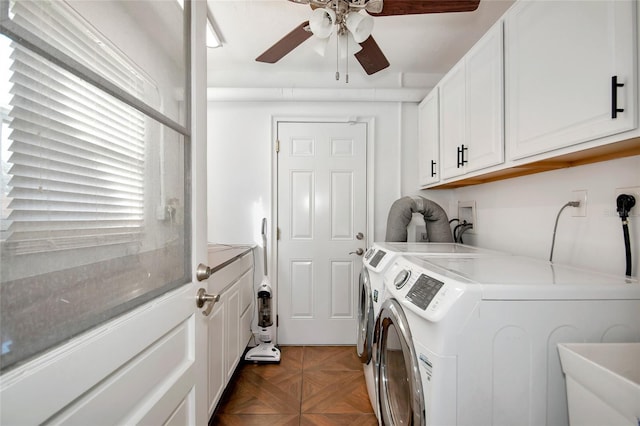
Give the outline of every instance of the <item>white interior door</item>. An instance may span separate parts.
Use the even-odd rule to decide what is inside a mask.
[[[58,312],[86,309],[98,300],[105,304],[114,303],[115,295],[121,293],[135,297],[148,282],[150,287],[158,283],[176,283],[177,287],[88,331],[75,336],[32,358],[26,358],[0,375],[0,425],[64,424],[69,425],[207,425],[206,348],[206,319],[196,307],[195,298],[199,283],[190,281],[187,273],[179,275],[201,261],[206,262],[206,100],[205,49],[206,2],[192,2],[193,32],[192,109],[191,143],[178,145],[180,138],[172,138],[164,147],[190,147],[179,151],[186,155],[191,152],[191,177],[184,179],[180,172],[165,180],[167,188],[177,187],[177,194],[188,193],[184,185],[191,183],[191,206],[186,195],[181,207],[190,220],[173,222],[191,248],[181,250],[176,262],[182,267],[176,273],[163,269],[161,256],[143,253],[121,262],[106,272],[98,267],[92,271],[95,281],[110,277],[125,277],[95,292],[60,293],[60,286],[74,279],[60,280],[44,275],[43,282],[49,296],[39,298],[52,300],[54,307],[44,311],[50,321],[71,327],[71,322],[81,320],[83,315],[76,315],[67,322],[57,322],[53,319]],[[19,345],[4,339],[7,327],[3,323],[3,355]],[[174,243],[166,246],[168,251],[181,244],[177,236]],[[34,300],[34,312],[44,300]],[[23,340],[29,342],[36,340],[28,335]],[[26,304],[22,303],[10,308],[16,310]],[[77,300],[65,295],[79,295]],[[182,156],[171,160],[181,162]]]
[[[302,123],[280,122],[277,129],[280,146],[278,157],[278,226],[280,233],[278,244],[278,342],[282,344],[355,344],[357,323],[357,280],[361,265],[361,255],[356,252],[366,249],[366,123]]]

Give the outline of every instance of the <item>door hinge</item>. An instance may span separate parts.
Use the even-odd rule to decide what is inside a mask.
[[[276,327],[279,327],[279,315],[276,315]]]
[[[280,144],[279,140],[276,140],[275,147],[276,153],[279,153],[280,149]]]
[[[277,233],[276,238],[278,240],[280,240],[280,229],[278,226],[277,230],[276,235]]]

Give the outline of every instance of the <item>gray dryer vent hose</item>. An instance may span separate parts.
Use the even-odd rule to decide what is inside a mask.
[[[385,242],[407,242],[407,228],[412,218],[412,213],[421,213],[424,217],[429,242],[453,242],[453,238],[446,213],[437,203],[419,196],[411,197],[407,196],[397,200],[392,204],[388,216]]]

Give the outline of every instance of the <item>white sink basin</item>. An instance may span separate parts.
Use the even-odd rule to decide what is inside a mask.
[[[568,343],[558,345],[562,367],[566,377],[567,395],[570,424],[578,426],[602,425],[613,426],[621,425],[640,426],[640,343],[604,343],[596,344]]]

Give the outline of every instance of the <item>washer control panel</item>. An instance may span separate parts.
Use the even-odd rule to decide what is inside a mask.
[[[385,256],[387,254],[386,252],[382,250],[378,250],[373,256],[369,262],[368,262],[370,266],[375,267],[373,268],[377,267],[380,262]],[[368,256],[371,257],[371,255]]]
[[[401,301],[405,306],[421,316],[431,321],[436,322],[444,318],[451,309],[462,296],[470,290],[469,285],[460,281],[453,280],[437,271],[419,267],[402,257],[394,258],[392,263],[384,273],[385,288],[389,292],[389,296]]]
[[[421,274],[418,278],[405,297],[409,301],[421,309],[426,310],[429,305],[433,300],[444,284],[444,283],[426,275],[427,274]],[[435,303],[438,304],[437,300]]]

